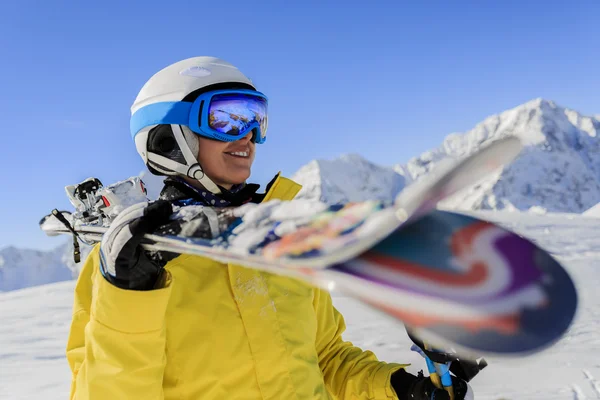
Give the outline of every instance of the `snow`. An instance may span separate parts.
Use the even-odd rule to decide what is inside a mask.
[[[396,171],[409,175],[415,181],[428,172],[441,160],[447,157],[463,157],[484,145],[499,138],[511,135],[518,136],[526,146],[518,159],[499,173],[489,177],[478,184],[464,190],[445,202],[444,207],[465,210],[483,209],[530,210],[537,212],[543,209],[549,212],[582,212],[600,201],[600,119],[588,117],[544,99],[536,99],[507,111],[487,118],[470,131],[463,134],[449,134],[441,146],[409,161],[406,165],[396,166]]]
[[[128,179],[116,182],[102,188],[97,193],[97,197],[102,196],[102,199],[107,198],[110,205],[103,209],[104,214],[110,219],[113,219],[125,209],[136,204],[148,201],[147,195],[143,190],[144,185],[141,181],[141,177],[130,177]]]
[[[8,292],[0,294],[0,313],[2,320],[0,327],[0,400],[40,399],[68,399],[71,376],[65,356],[66,340],[71,317],[74,280]]]
[[[361,201],[374,199],[379,200],[390,201],[408,184],[409,180],[396,172],[392,168],[379,166],[356,154],[342,156],[333,160],[314,160],[301,168],[291,178],[303,186],[296,198],[319,200],[328,204],[342,203],[352,201]]]
[[[580,306],[574,323],[565,336],[552,347],[534,355],[517,359],[487,358],[489,366],[470,383],[478,400],[518,399],[547,400],[562,399],[589,399],[600,398],[600,362],[597,357],[600,346],[600,295],[597,289],[600,284],[600,273],[596,270],[600,264],[600,225],[596,219],[574,214],[547,213],[543,215],[521,212],[476,211],[476,215],[498,222],[532,238],[562,261],[573,277],[580,293]],[[70,374],[64,354],[70,319],[74,281],[68,281],[0,294],[0,312],[3,322],[0,326],[0,399],[14,400],[35,398],[62,399],[69,397]],[[404,332],[402,324],[382,314],[374,312],[358,301],[337,295],[334,290],[334,304],[345,316],[348,328],[344,338],[365,349],[372,350],[381,360],[412,363],[408,370],[414,373],[425,367],[419,355],[410,351],[410,343]]]
[[[50,251],[43,251],[28,249],[20,249],[10,246],[0,250],[0,292],[13,290],[28,286],[32,286],[71,279],[76,276],[65,264],[63,257],[65,251],[66,245],[61,245],[57,249]]]
[[[600,203],[599,203],[594,206],[590,208],[583,213],[583,215],[590,217],[600,218]]]

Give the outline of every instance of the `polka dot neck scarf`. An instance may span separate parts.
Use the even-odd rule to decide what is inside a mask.
[[[164,182],[164,187],[159,198],[170,201],[175,205],[179,206],[194,205],[202,205],[216,207],[238,206],[253,200],[253,196],[260,185],[252,184],[242,184],[233,186],[230,191],[220,187],[222,193],[217,195],[205,189],[194,187],[182,179],[177,177],[167,177]]]

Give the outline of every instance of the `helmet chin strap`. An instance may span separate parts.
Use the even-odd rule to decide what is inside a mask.
[[[190,177],[196,180],[202,184],[202,186],[214,194],[221,194],[221,190],[219,188],[204,172],[201,167],[197,162],[189,168],[186,176]]]
[[[219,194],[222,192],[219,188],[204,172],[196,157],[193,153],[186,141],[184,134],[180,125],[172,124],[171,126],[174,137],[179,147],[186,162],[185,165],[154,153],[148,153],[148,159],[173,171],[196,180],[206,189],[215,194]]]
[[[206,189],[215,194],[219,194],[222,192],[219,188],[204,172],[197,159],[197,155],[194,155],[189,146],[186,140],[181,126],[176,124],[172,124],[171,127],[175,138],[185,158],[188,169],[185,175],[199,181]]]

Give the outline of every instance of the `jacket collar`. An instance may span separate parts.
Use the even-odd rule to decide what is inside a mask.
[[[216,207],[237,206],[250,202],[259,203],[275,198],[283,200],[292,200],[302,187],[289,179],[282,177],[279,172],[267,185],[264,193],[256,193],[260,185],[252,183],[245,184],[231,191],[221,188],[222,194],[216,195],[207,190],[203,190],[190,185],[179,177],[167,177],[164,182],[164,186],[160,194],[160,199],[168,200],[178,205],[203,205]]]

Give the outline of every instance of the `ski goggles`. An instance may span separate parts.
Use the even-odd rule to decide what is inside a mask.
[[[267,111],[268,101],[266,96],[258,91],[250,90],[217,90],[203,93],[193,102],[161,102],[148,105],[137,110],[132,116],[130,122],[130,130],[133,138],[145,127],[160,124],[175,124],[188,126],[191,131],[208,138],[226,142],[237,141],[255,129],[254,142],[259,144],[265,142],[268,122]]]

